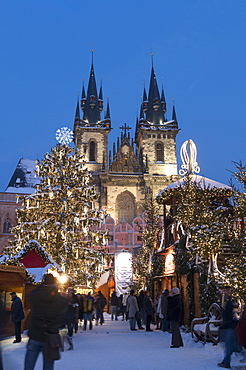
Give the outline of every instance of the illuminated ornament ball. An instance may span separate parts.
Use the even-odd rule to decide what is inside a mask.
[[[62,127],[62,128],[57,130],[56,133],[56,140],[61,144],[69,144],[73,139],[73,131],[71,130],[67,127]]]

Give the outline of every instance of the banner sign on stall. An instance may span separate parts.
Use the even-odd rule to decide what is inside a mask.
[[[123,251],[119,252],[115,252],[115,281],[116,289],[117,296],[120,296],[120,294],[124,294],[125,292],[129,292],[129,286],[132,282],[132,253],[131,253],[127,251]]]

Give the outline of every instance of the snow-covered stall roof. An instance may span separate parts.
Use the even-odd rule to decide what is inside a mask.
[[[55,268],[58,272],[62,272],[61,268],[52,258],[40,244],[35,240],[30,240],[28,244],[20,251],[13,256],[3,255],[5,256],[0,257],[0,264],[7,264],[15,261],[21,263],[26,269],[36,283],[42,281],[43,277],[47,272],[49,270]],[[35,256],[31,256],[31,260],[30,258],[27,264],[24,258],[34,250],[41,258],[42,262],[40,263],[37,262],[37,258]]]
[[[111,272],[107,271],[106,272],[102,274],[98,283],[97,284],[97,288],[98,288],[103,285],[107,283],[108,279],[109,279],[110,273]]]
[[[203,189],[206,188],[221,188],[231,190],[233,189],[231,187],[227,185],[208,178],[195,174],[191,174],[190,176],[189,174],[190,181],[193,182],[198,183]],[[175,182],[170,184],[161,191],[157,196],[157,197],[161,196],[164,191],[168,189],[173,189],[184,185],[186,180],[186,177],[183,177],[183,178]]]
[[[15,193],[32,194],[35,190],[34,186],[35,187],[39,182],[39,178],[34,172],[36,168],[37,162],[36,160],[30,159],[25,159],[21,158],[16,168],[6,189],[5,192],[11,193]]]

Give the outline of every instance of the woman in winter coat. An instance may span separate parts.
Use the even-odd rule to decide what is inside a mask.
[[[130,324],[130,328],[132,331],[136,331],[137,329],[135,328],[136,324],[136,313],[139,312],[139,308],[138,306],[137,299],[134,295],[135,291],[133,290],[131,290],[127,302],[127,311]]]
[[[167,298],[168,300],[169,293],[168,289],[165,289],[162,293],[161,297],[158,303],[157,311],[159,314],[160,319],[161,317],[162,323],[162,328],[161,326],[162,331],[169,331],[170,329],[170,325],[168,320],[167,319]]]
[[[180,333],[179,324],[181,320],[182,312],[182,303],[180,295],[180,290],[177,288],[173,288],[171,294],[167,299],[168,304],[167,309],[167,313],[168,319],[170,322],[170,326],[172,334],[171,348],[178,348],[183,346],[183,341]]]

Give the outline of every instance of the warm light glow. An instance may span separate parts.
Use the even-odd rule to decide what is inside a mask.
[[[64,275],[59,275],[57,278],[59,282],[59,283],[64,284],[68,281],[68,279],[67,275],[63,274]]]

